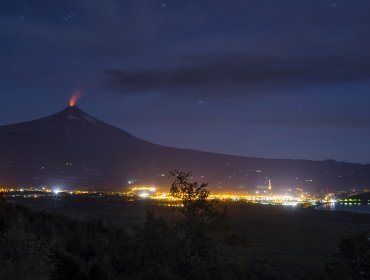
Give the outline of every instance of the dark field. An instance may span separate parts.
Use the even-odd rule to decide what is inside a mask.
[[[231,232],[237,233],[240,239],[244,240],[243,245],[225,248],[227,252],[240,262],[244,266],[248,266],[252,269],[268,271],[275,279],[319,279],[324,278],[324,267],[326,263],[330,262],[333,255],[337,252],[339,241],[343,238],[356,235],[370,236],[370,215],[345,212],[320,211],[309,208],[305,209],[279,206],[261,205],[232,202],[218,205],[221,207],[226,206],[228,210],[228,219]],[[9,198],[8,201],[29,206],[34,209],[60,212],[77,219],[100,219],[112,223],[119,224],[127,228],[141,225],[145,220],[147,210],[152,210],[158,215],[166,219],[172,219],[176,218],[175,208],[171,207],[159,206],[156,202],[148,200],[130,202],[119,196],[104,196],[100,197],[63,195],[55,198],[48,197],[30,198]]]

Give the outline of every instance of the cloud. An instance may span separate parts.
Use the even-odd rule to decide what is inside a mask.
[[[362,57],[340,56],[319,56],[315,57],[286,55],[282,56],[239,54],[218,54],[210,55],[206,54],[187,56],[181,63],[162,69],[121,70],[115,69],[103,71],[108,75],[107,85],[116,91],[124,94],[138,92],[155,91],[192,94],[192,92],[197,93],[201,90],[204,95],[217,95],[222,96],[226,94],[245,94],[249,92],[260,92],[295,88],[303,85],[308,86],[316,84],[337,84],[348,82],[370,80],[370,60]]]

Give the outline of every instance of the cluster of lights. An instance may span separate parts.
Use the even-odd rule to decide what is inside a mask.
[[[136,195],[140,197],[141,198],[149,198],[155,194],[157,190],[157,188],[152,186],[134,186],[136,187],[131,187],[129,193],[126,193],[126,195]]]
[[[308,205],[326,204],[334,205],[335,203],[339,203],[347,205],[357,205],[365,203],[370,204],[370,200],[362,200],[354,198],[349,198],[337,200],[335,197],[334,193],[328,193],[322,198],[311,196],[308,194],[302,194],[295,196],[290,195],[272,194],[273,193],[265,194],[255,193],[253,194],[213,194],[208,197],[208,199],[213,200],[243,202],[267,204],[274,204],[292,206],[296,206],[297,204]],[[153,186],[148,186],[144,185],[140,186],[135,185],[130,188],[128,192],[124,193],[120,192],[110,192],[107,194],[116,194],[131,197],[133,202],[137,196],[142,199],[152,199],[162,203],[166,203],[172,206],[181,205],[181,199],[175,197],[168,193],[159,192],[157,188]],[[57,196],[63,193],[68,193],[72,195],[93,194],[99,193],[101,196],[102,192],[79,190],[62,190],[58,185],[50,188],[45,187],[35,188],[8,188],[0,187],[0,192],[7,193],[18,192],[27,193],[38,192],[49,193]],[[39,196],[43,194],[33,194],[35,195],[24,194],[24,196]],[[133,180],[127,183],[134,184]]]
[[[213,194],[208,197],[209,200],[232,201],[241,201],[253,203],[276,204],[284,205],[289,206],[295,206],[299,203],[303,202],[304,200],[300,198],[295,197],[286,195],[268,195],[270,196],[262,195],[248,195],[226,194]],[[136,193],[139,197],[151,199],[163,202],[178,203],[181,199],[173,196],[169,193],[164,193],[156,192],[155,193],[156,189],[151,187],[136,187],[131,189],[131,193]]]

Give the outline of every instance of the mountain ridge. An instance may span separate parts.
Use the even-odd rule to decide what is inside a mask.
[[[370,165],[341,162],[330,160],[316,161],[301,159],[274,159],[249,157],[199,151],[192,149],[171,148],[149,142],[91,116],[75,106],[70,106],[55,114],[30,121],[0,126],[0,184],[12,186],[21,185],[37,186],[59,184],[68,188],[82,187],[118,190],[127,187],[127,180],[145,184],[168,185],[168,172],[173,169],[192,170],[196,180],[210,182],[210,188],[216,191],[235,190],[243,192],[253,190],[256,186],[265,184],[268,179],[279,189],[301,187],[312,190],[349,188],[370,186]]]

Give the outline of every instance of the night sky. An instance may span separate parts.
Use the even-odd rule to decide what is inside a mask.
[[[85,94],[77,105],[90,114],[119,127],[139,137],[158,144],[216,152],[270,158],[300,158],[320,160],[332,159],[370,164],[370,1],[366,0],[254,0],[170,0],[166,1],[148,0],[71,0],[67,1],[53,0],[9,0],[0,2],[0,125],[29,120],[55,113],[67,106],[69,98],[77,89]]]

